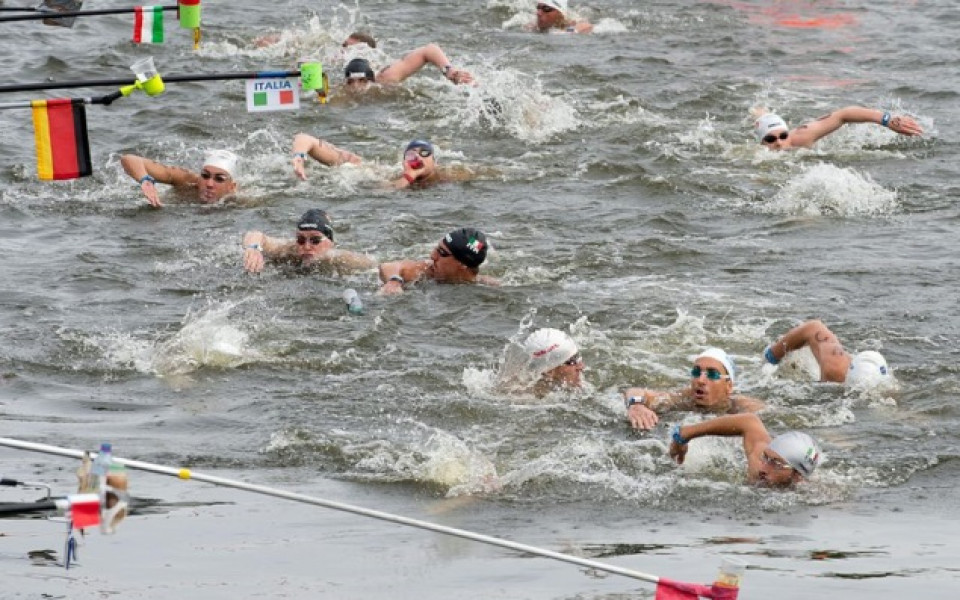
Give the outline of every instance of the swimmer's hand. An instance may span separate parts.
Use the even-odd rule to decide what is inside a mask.
[[[681,445],[675,441],[671,441],[669,452],[670,457],[674,459],[678,464],[682,465],[685,459],[685,456],[688,450],[688,444]]]
[[[456,84],[470,84],[474,83],[474,77],[468,71],[464,70],[451,69],[446,75],[447,79]]]
[[[243,261],[245,270],[249,273],[257,273],[261,272],[264,266],[264,257],[262,251],[254,248],[245,248],[244,251]]]
[[[295,155],[292,160],[293,167],[295,175],[298,179],[303,181],[307,180],[305,172],[305,161],[304,157],[299,155]]]
[[[382,285],[378,293],[380,295],[397,295],[403,293],[403,285],[400,281],[394,280],[390,280]]]
[[[642,404],[636,403],[629,407],[628,412],[628,418],[633,428],[640,430],[649,430],[656,426],[659,420],[657,414],[647,407]]]
[[[154,182],[149,179],[145,179],[141,184],[141,190],[151,206],[158,208],[164,207],[159,198]]]
[[[900,134],[910,136],[918,136],[923,134],[923,131],[919,124],[913,119],[907,116],[897,116],[890,120],[889,127],[890,129]]]

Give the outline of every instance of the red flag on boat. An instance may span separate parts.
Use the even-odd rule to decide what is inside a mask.
[[[100,521],[100,499],[98,494],[74,494],[67,497],[70,507],[70,512],[73,526],[78,529],[99,525]]]

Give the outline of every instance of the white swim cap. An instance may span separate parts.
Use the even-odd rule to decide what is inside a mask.
[[[766,113],[757,119],[754,125],[756,138],[759,141],[771,131],[779,129],[789,129],[785,121],[780,116],[773,113]]]
[[[564,15],[567,11],[567,0],[541,0],[537,3],[553,7]]]
[[[846,376],[845,383],[852,386],[868,386],[887,381],[892,377],[886,361],[880,353],[875,351],[864,351],[855,355],[852,360]]]
[[[790,431],[774,438],[767,447],[778,454],[794,469],[804,476],[810,476],[822,461],[820,449],[812,437],[805,433],[794,431]]]
[[[565,333],[557,329],[551,328],[542,328],[529,335],[525,341],[524,346],[531,369],[537,373],[544,373],[559,366],[577,354],[578,348],[573,339]]]
[[[702,358],[710,358],[716,360],[722,364],[727,373],[732,383],[736,384],[736,366],[733,360],[723,349],[715,348],[709,348],[694,358],[694,362]]]
[[[222,149],[209,151],[205,154],[202,166],[209,166],[218,168],[227,172],[231,178],[236,179],[238,158],[232,151]]]

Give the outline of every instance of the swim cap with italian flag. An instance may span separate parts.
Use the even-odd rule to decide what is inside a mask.
[[[815,441],[808,434],[796,431],[791,431],[778,436],[770,442],[768,449],[776,453],[794,469],[804,476],[810,476],[822,461],[821,451]]]
[[[462,264],[471,268],[477,268],[484,262],[488,247],[486,237],[481,231],[471,228],[460,228],[449,233],[443,238],[452,255]]]

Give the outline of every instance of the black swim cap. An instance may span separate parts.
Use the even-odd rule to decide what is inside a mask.
[[[301,231],[318,231],[322,233],[333,242],[334,234],[331,225],[331,220],[325,211],[318,209],[311,209],[302,215],[296,228]]]
[[[477,268],[484,262],[487,251],[487,240],[483,232],[472,228],[460,228],[447,234],[444,239],[447,246],[455,258],[464,265],[471,268]]]
[[[413,149],[420,148],[424,148],[429,150],[430,154],[434,156],[434,148],[432,144],[428,141],[421,139],[415,139],[408,144],[405,149],[405,153]]]
[[[362,78],[372,82],[375,82],[375,73],[367,60],[360,58],[352,59],[346,66],[345,71],[345,78],[348,80]]]

